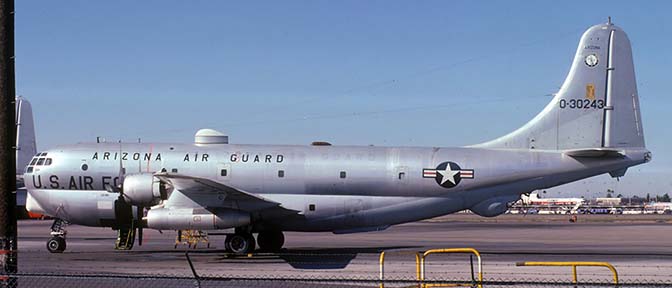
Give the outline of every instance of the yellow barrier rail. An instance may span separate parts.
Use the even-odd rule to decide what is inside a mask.
[[[396,251],[385,254],[387,253],[384,251],[380,253],[379,264],[379,280],[381,281],[380,286],[380,288],[384,288],[384,270],[385,256],[390,253],[397,254],[413,254],[415,255],[416,263],[416,276],[419,280],[420,276],[420,264],[421,254],[420,252],[406,251]]]
[[[560,266],[567,267],[572,266],[573,283],[578,283],[577,272],[577,267],[580,266],[601,267],[605,267],[612,271],[614,284],[618,285],[618,273],[614,266],[607,262],[517,262],[515,266]]]
[[[473,286],[482,287],[483,277],[482,266],[482,262],[480,254],[476,249],[470,248],[446,248],[444,249],[432,249],[425,252],[399,251],[389,252],[396,254],[414,254],[416,259],[416,276],[421,287],[442,287]],[[478,265],[478,279],[477,281],[473,274],[473,262],[471,262],[472,274],[472,283],[459,284],[453,283],[431,283],[433,284],[422,283],[425,279],[426,268],[425,267],[426,259],[429,255],[436,254],[440,254],[442,253],[468,253],[476,256]],[[387,253],[384,251],[380,253],[379,264],[379,272],[380,288],[384,288],[385,275],[384,277],[385,270],[384,266]]]
[[[444,249],[432,249],[424,252],[420,260],[420,271],[418,271],[420,281],[424,281],[425,279],[426,270],[425,265],[426,261],[425,259],[430,255],[434,254],[457,253],[469,253],[475,255],[477,259],[478,271],[478,280],[476,280],[477,287],[482,287],[483,277],[482,266],[482,262],[480,254],[476,249],[470,248],[446,248]],[[472,284],[423,284],[423,287],[435,287],[439,286],[443,287],[450,286],[472,286]],[[473,270],[472,272],[472,280],[473,278]],[[472,265],[472,271],[473,269],[473,263]]]

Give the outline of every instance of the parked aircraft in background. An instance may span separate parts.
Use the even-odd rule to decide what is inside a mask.
[[[654,214],[672,214],[672,202],[654,202],[645,205],[645,209],[652,212],[649,213]]]
[[[210,129],[199,130],[192,144],[138,143],[91,143],[59,147],[37,154],[24,173],[28,193],[27,208],[31,211],[57,217],[47,248],[54,253],[65,250],[64,221],[91,226],[104,226],[119,230],[118,249],[131,249],[136,233],[141,246],[143,228],[166,230],[194,229],[198,230],[235,229],[225,240],[226,249],[240,254],[254,250],[256,243],[263,250],[278,251],[284,244],[283,231],[330,231],[334,233],[349,233],[381,230],[393,225],[435,217],[468,209],[481,216],[492,217],[503,213],[523,194],[606,173],[621,178],[629,167],[648,162],[652,155],[645,147],[630,43],[625,33],[611,23],[592,26],[582,36],[568,75],[560,90],[542,112],[518,130],[489,142],[460,148],[411,147],[333,146],[323,142],[307,146],[230,144],[228,136]],[[447,115],[430,124],[438,127],[437,141],[450,136],[447,132],[460,127],[460,123]]]
[[[585,203],[585,199],[581,198],[539,198],[538,193],[534,192],[529,195],[530,196],[524,195],[521,196],[522,203],[525,205],[562,205],[571,206],[580,205]]]
[[[521,200],[515,203],[508,212],[514,214],[522,213],[527,214],[576,214],[578,210],[586,201],[582,198],[539,198],[538,192],[533,192],[528,195],[526,194],[521,195]],[[523,204],[518,206],[516,210],[516,204]]]

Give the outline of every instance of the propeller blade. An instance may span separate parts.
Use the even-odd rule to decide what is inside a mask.
[[[138,231],[137,230],[138,242],[139,246],[142,246],[143,240],[143,227],[142,218],[144,215],[144,207],[138,206],[137,207],[137,216],[138,218],[137,223],[138,223],[137,227]]]
[[[125,174],[125,169],[123,166],[122,156],[123,152],[122,153],[122,148],[121,139],[119,142],[119,168],[118,175],[119,183],[117,188],[120,193],[123,194],[123,185]]]

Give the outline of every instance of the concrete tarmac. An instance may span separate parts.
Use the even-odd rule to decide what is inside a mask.
[[[672,283],[672,215],[580,215],[578,223],[570,223],[568,215],[505,215],[489,219],[461,213],[425,221],[394,226],[384,231],[354,234],[310,233],[286,232],[285,250],[278,254],[254,254],[250,257],[233,257],[223,251],[224,236],[209,236],[210,248],[201,242],[195,249],[180,244],[175,248],[176,232],[146,230],[143,246],[136,245],[131,251],[117,251],[113,249],[116,233],[110,229],[85,227],[74,225],[68,227],[66,252],[59,254],[48,253],[45,246],[49,236],[51,221],[23,220],[19,222],[19,270],[24,273],[71,274],[116,274],[179,276],[192,276],[185,254],[187,249],[199,276],[246,278],[330,279],[351,278],[374,280],[379,278],[379,253],[386,250],[386,279],[415,280],[415,259],[411,251],[424,251],[435,248],[472,247],[482,252],[484,278],[491,281],[571,281],[571,267],[517,267],[514,263],[524,261],[608,261],[617,268],[622,283]],[[469,256],[461,255],[433,255],[427,258],[427,279],[446,280],[467,280],[471,278]],[[579,267],[579,280],[607,282],[611,280],[611,271],[601,267]]]

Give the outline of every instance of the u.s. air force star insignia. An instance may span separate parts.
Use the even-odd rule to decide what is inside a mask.
[[[450,188],[454,187],[460,183],[461,179],[474,179],[474,169],[461,169],[459,165],[453,162],[443,162],[434,169],[423,169],[423,178],[434,178],[437,183],[441,186],[445,188]]]

